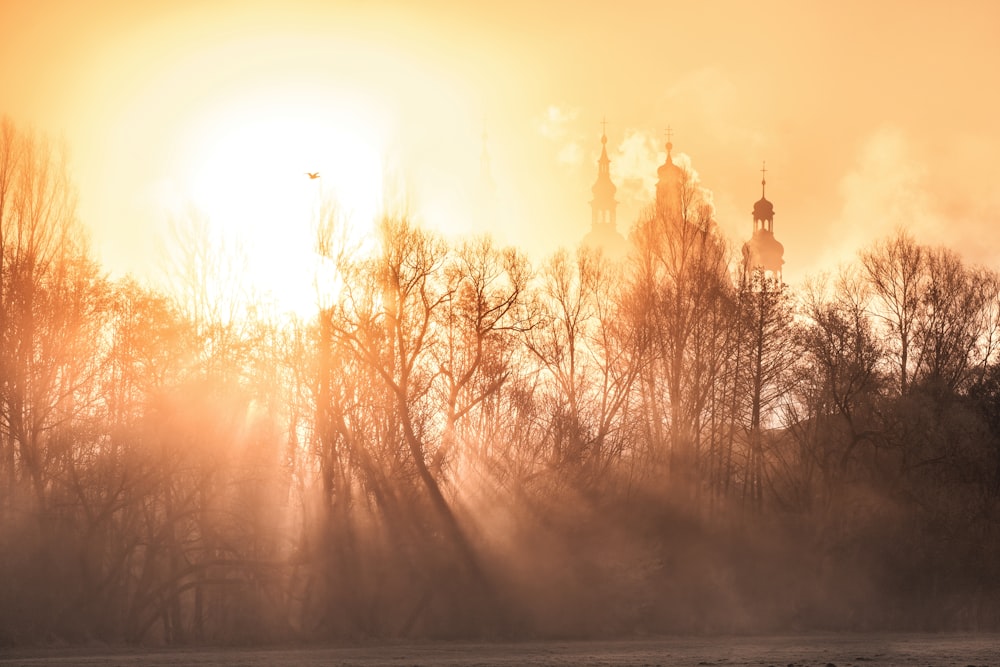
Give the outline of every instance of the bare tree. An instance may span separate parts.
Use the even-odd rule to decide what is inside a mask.
[[[682,172],[680,176],[679,210],[674,206],[660,206],[647,212],[637,225],[633,234],[637,250],[637,262],[634,285],[639,301],[645,301],[642,326],[646,328],[652,356],[644,389],[654,433],[665,423],[669,429],[669,459],[671,470],[687,476],[699,468],[703,411],[712,395],[712,387],[718,376],[723,356],[720,344],[725,338],[720,309],[725,309],[732,288],[728,273],[728,250],[714,222],[711,204],[691,173]],[[668,402],[669,414],[660,416],[658,404]]]
[[[914,332],[924,291],[927,250],[901,228],[893,236],[877,242],[860,254],[863,270],[876,298],[875,313],[886,328],[891,342],[891,352],[895,358],[899,391],[900,395],[907,395],[912,369],[911,349],[914,341]]]
[[[376,399],[374,416],[380,423],[385,443],[374,451],[384,451],[390,458],[373,466],[397,470],[383,496],[384,508],[398,506],[387,494],[406,494],[405,471],[412,472],[433,512],[437,529],[457,556],[463,578],[475,591],[473,598],[481,600],[491,609],[496,609],[498,597],[476,551],[445,493],[446,478],[435,476],[433,457],[442,446],[442,432],[435,420],[434,389],[443,369],[434,361],[447,358],[440,351],[444,334],[445,313],[459,286],[442,279],[448,262],[447,248],[440,239],[403,218],[386,217],[380,224],[381,249],[374,257],[347,267],[344,287],[335,306],[327,313],[330,342],[346,361],[364,369],[360,391],[380,393],[383,399]],[[417,621],[441,583],[432,577],[411,614],[403,623],[404,633]],[[344,434],[354,434],[358,431],[334,416],[333,423],[340,426]],[[353,449],[362,462],[368,454]],[[412,501],[406,507],[411,516],[416,507]],[[405,453],[404,461],[396,457]]]
[[[554,465],[578,470],[588,455],[587,449],[592,440],[588,398],[593,380],[590,355],[587,344],[590,332],[597,323],[595,297],[602,275],[598,257],[593,251],[581,249],[574,260],[565,250],[558,251],[542,269],[538,308],[541,318],[540,325],[529,332],[525,342],[547,374],[552,386],[551,461]]]
[[[967,267],[955,252],[942,248],[926,251],[926,276],[913,337],[916,352],[915,375],[921,383],[934,390],[953,394],[967,382],[971,371],[983,362],[978,358],[980,344],[989,327],[989,307],[992,279],[991,274],[983,270]]]
[[[76,217],[75,196],[61,151],[29,131],[18,131],[8,118],[0,123],[0,274],[0,416],[2,428],[2,460],[9,483],[31,485],[38,507],[44,507],[48,481],[46,468],[52,455],[50,434],[74,400],[83,372],[73,346],[92,324],[87,321],[96,300],[88,291],[99,289],[95,266],[86,258],[82,230]]]
[[[862,442],[871,442],[880,435],[874,410],[884,381],[879,369],[883,355],[882,345],[867,314],[866,304],[857,300],[857,290],[851,290],[852,277],[848,274],[839,277],[832,301],[826,298],[824,284],[813,284],[804,295],[804,316],[809,319],[798,330],[802,366],[799,387],[806,392],[801,401],[812,404],[806,416],[815,429],[814,449],[808,455],[815,457],[828,482],[848,469],[856,449]]]
[[[741,328],[748,334],[744,346],[748,361],[741,369],[746,373],[737,383],[748,402],[748,418],[744,423],[747,436],[747,451],[742,501],[759,511],[763,508],[765,478],[765,455],[764,432],[775,425],[772,418],[782,396],[787,389],[786,374],[795,359],[792,342],[792,307],[786,287],[776,279],[759,270],[742,271],[739,295],[740,317],[746,322]]]
[[[487,237],[461,245],[454,257],[445,268],[448,298],[442,310],[443,327],[441,345],[435,347],[434,355],[440,371],[445,420],[441,444],[433,455],[430,467],[437,477],[441,477],[443,464],[456,443],[456,425],[472,411],[500,391],[512,371],[517,334],[530,329],[533,323],[524,299],[531,270],[523,255],[512,249],[497,249]]]

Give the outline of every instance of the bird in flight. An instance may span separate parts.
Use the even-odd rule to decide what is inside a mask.
[[[319,172],[306,172],[306,174],[311,180],[319,178]]]

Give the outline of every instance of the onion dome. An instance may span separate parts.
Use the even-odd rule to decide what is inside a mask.
[[[757,220],[773,220],[774,212],[773,204],[765,198],[762,198],[756,202],[755,201],[753,212],[754,218]]]
[[[678,182],[682,176],[682,169],[673,163],[671,153],[673,145],[669,140],[665,145],[667,154],[665,163],[659,167],[657,172],[660,182],[666,183],[673,182]]]
[[[755,202],[753,210],[754,221],[772,221],[774,216],[774,210],[773,205],[765,196],[766,178],[763,177],[766,172],[766,165],[762,165],[762,195],[761,199]]]
[[[666,162],[657,169],[658,181],[656,185],[656,202],[657,210],[672,216],[678,216],[682,214],[683,208],[683,202],[682,192],[685,175],[682,169],[672,161],[673,144],[670,140],[670,129],[668,128],[668,139],[665,145],[666,151]]]

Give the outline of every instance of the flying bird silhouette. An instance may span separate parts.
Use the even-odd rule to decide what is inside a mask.
[[[306,174],[311,180],[319,178],[319,172],[306,172]]]

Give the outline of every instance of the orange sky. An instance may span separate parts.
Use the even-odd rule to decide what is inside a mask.
[[[362,211],[382,167],[403,175],[419,216],[451,233],[487,230],[476,200],[484,116],[498,195],[495,235],[541,253],[578,242],[590,227],[589,189],[596,175],[601,116],[607,115],[612,177],[619,188],[619,228],[624,232],[650,196],[667,124],[673,126],[675,150],[689,155],[705,186],[713,190],[719,223],[739,243],[749,235],[751,205],[760,195],[760,162],[768,161],[768,197],[776,204],[775,234],[786,247],[786,279],[795,281],[854,252],[860,245],[905,223],[924,241],[948,243],[971,259],[1000,267],[1000,190],[994,183],[1000,144],[1000,2],[419,2],[304,2],[0,1],[0,112],[67,140],[80,193],[82,217],[93,232],[94,248],[110,271],[150,273],[167,206],[202,192],[226,202],[243,199],[235,214],[261,239],[276,230],[288,241],[275,253],[293,254],[304,235],[285,234],[298,210],[315,196],[302,172],[323,169],[323,187],[343,192],[354,209]]]

